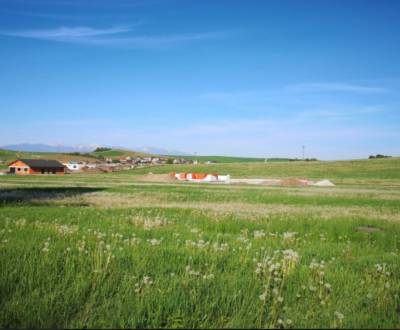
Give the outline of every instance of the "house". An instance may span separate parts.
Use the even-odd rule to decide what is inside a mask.
[[[9,169],[9,173],[14,174],[20,175],[41,174],[50,174],[63,175],[65,171],[64,165],[59,162],[55,160],[31,159],[18,159],[8,165]]]

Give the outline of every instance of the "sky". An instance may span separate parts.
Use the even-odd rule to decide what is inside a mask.
[[[400,1],[334,0],[249,1],[131,0],[0,0],[0,144],[35,143],[74,145],[85,144],[114,145],[127,147],[150,146],[206,155],[222,155],[268,157],[302,157],[302,146],[305,146],[305,156],[328,160],[364,158],[379,153],[400,157]]]

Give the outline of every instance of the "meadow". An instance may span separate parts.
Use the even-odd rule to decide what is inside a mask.
[[[333,162],[232,163],[207,165],[167,165],[108,174],[22,177],[10,176],[0,178],[0,328],[27,328],[82,328],[163,328],[400,328],[400,158],[391,159]],[[243,177],[331,179],[336,187],[277,187],[241,185],[146,182],[143,178],[148,172],[157,173],[180,172],[189,170],[215,172]]]

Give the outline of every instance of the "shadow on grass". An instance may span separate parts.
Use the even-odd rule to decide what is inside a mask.
[[[104,188],[73,187],[63,187],[59,188],[51,187],[42,187],[38,188],[18,188],[0,189],[0,207],[2,206],[23,204],[42,205],[47,205],[54,200],[61,200],[64,198],[75,197],[83,194],[96,192],[104,190]],[[84,203],[76,203],[75,201],[74,205],[79,206],[88,206]]]

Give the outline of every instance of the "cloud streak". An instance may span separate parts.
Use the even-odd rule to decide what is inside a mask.
[[[88,27],[75,27],[71,28],[67,27],[61,27],[56,29],[38,30],[28,30],[18,31],[2,32],[1,34],[8,36],[20,37],[25,38],[42,39],[58,41],[71,41],[93,37],[100,36],[117,34],[131,31],[131,27],[114,27],[106,29],[96,29]]]
[[[286,86],[285,88],[287,91],[298,92],[302,92],[300,93],[307,92],[311,93],[320,92],[337,92],[360,93],[381,93],[388,92],[388,90],[384,88],[375,86],[370,86],[353,84],[341,83],[306,83],[304,84],[299,84]]]
[[[199,96],[202,98],[218,100],[237,99],[241,100],[278,95],[280,96],[285,95],[301,94],[324,93],[360,93],[369,94],[390,92],[390,90],[384,87],[378,86],[363,85],[337,82],[329,82],[325,83],[309,83],[293,84],[274,89],[258,90],[252,90],[233,92],[218,92],[206,93]]]
[[[11,37],[25,38],[52,41],[56,42],[73,43],[97,46],[118,46],[142,48],[153,48],[164,47],[185,42],[192,42],[224,38],[229,36],[231,32],[223,31],[218,31],[186,34],[164,35],[126,35],[133,31],[133,25],[129,26],[117,26],[109,28],[75,27],[60,27],[55,29],[33,30],[11,31],[0,31],[0,35]]]

